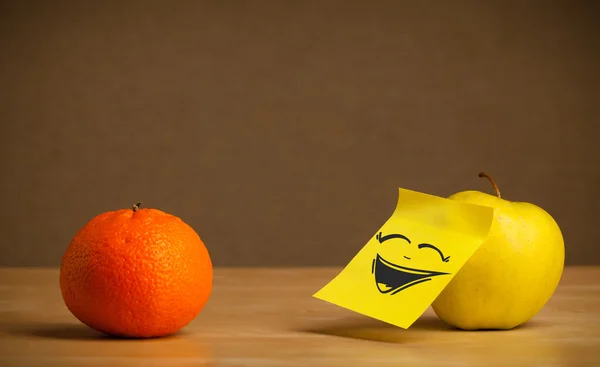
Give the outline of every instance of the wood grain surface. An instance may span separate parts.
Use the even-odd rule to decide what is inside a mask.
[[[0,268],[0,366],[221,366],[457,366],[600,366],[600,267],[566,268],[559,288],[547,306],[528,324],[510,331],[465,332],[451,329],[436,318],[430,309],[408,330],[399,329],[312,298],[312,293],[338,273],[338,268],[287,268],[277,269],[215,268],[214,292],[206,308],[190,325],[174,336],[161,339],[135,340],[111,339],[88,328],[77,321],[64,306],[59,290],[57,269],[28,269]]]

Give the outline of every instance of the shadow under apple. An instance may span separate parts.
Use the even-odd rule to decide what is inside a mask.
[[[352,317],[322,326],[302,329],[301,332],[331,336],[365,340],[388,343],[405,343],[414,342],[430,338],[435,334],[452,332],[459,333],[465,335],[479,333],[504,333],[513,330],[522,329],[537,328],[542,325],[533,321],[510,330],[486,329],[471,331],[459,329],[447,324],[435,316],[424,316],[419,319],[408,329],[404,329],[373,319]]]

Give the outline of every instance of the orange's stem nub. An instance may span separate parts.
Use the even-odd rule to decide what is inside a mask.
[[[484,177],[488,179],[492,185],[498,198],[501,198],[501,194],[499,189],[494,181],[488,174],[484,172],[480,172],[479,175],[479,177]]]
[[[133,208],[134,213],[135,212],[140,209],[140,207],[142,203],[141,202],[137,202],[139,203],[134,204],[132,210]]]

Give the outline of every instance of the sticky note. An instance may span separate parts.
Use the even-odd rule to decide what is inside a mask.
[[[408,328],[423,314],[454,276],[481,245],[487,236],[491,226],[494,208],[465,203],[415,191],[400,188],[396,209],[391,216],[336,277],[312,296],[319,299],[402,328]]]

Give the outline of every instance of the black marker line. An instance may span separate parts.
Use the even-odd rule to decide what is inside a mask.
[[[375,266],[375,261],[377,260],[373,259],[372,264],[372,274],[374,274]]]
[[[409,243],[411,243],[411,242],[408,238],[403,235],[399,234],[392,234],[384,236],[383,237],[381,232],[375,237],[378,239],[379,243],[382,243],[388,240],[395,238],[397,238],[405,240]]]
[[[418,284],[429,281],[432,279],[430,278],[425,278],[412,283],[407,284],[403,286],[391,293],[389,294],[392,295],[393,295],[405,289]]]
[[[448,262],[450,257],[451,256],[445,257],[444,257],[443,253],[435,246],[430,244],[424,243],[423,244],[419,244],[418,247],[420,249],[425,248],[429,248],[434,250],[437,251],[442,259],[443,262]]]
[[[434,271],[419,269],[402,266],[393,263],[385,259],[378,254],[377,253],[377,257],[383,263],[388,266],[394,269],[398,270],[398,269],[407,271],[411,272],[415,272],[419,274],[425,274],[429,276],[438,275],[446,275],[450,273]]]

